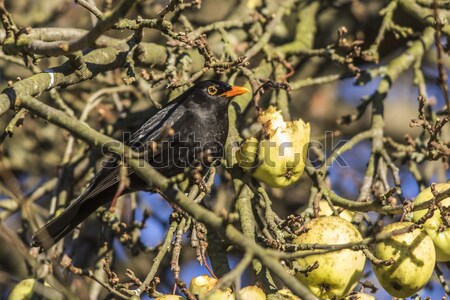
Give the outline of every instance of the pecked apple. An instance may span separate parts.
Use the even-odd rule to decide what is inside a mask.
[[[237,160],[240,166],[246,171],[251,173],[253,177],[273,187],[283,188],[291,185],[297,181],[301,176],[304,170],[308,146],[310,139],[310,125],[301,119],[294,121],[285,122],[280,110],[278,112],[275,107],[271,106],[267,110],[260,113],[257,121],[263,126],[263,135],[261,139],[252,137],[244,141],[236,155]]]

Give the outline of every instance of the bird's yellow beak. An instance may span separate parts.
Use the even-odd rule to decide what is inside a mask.
[[[226,92],[221,94],[220,96],[224,96],[228,98],[234,97],[239,95],[244,94],[248,92],[250,92],[250,90],[246,88],[239,86],[232,86],[231,90],[230,90]]]

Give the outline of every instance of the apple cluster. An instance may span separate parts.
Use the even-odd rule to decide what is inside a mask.
[[[446,216],[441,216],[441,209],[445,212],[450,205],[450,197],[440,201],[440,210],[435,204],[428,209],[413,211],[411,218],[415,223],[423,223],[423,228],[417,228],[413,222],[394,222],[383,227],[370,244],[366,244],[356,227],[351,223],[354,213],[350,211],[340,209],[339,216],[334,216],[329,204],[324,200],[320,201],[320,212],[318,217],[305,224],[305,233],[300,235],[294,240],[295,244],[328,245],[348,245],[344,249],[337,251],[324,251],[319,249],[300,251],[297,263],[302,270],[314,264],[318,265],[307,272],[297,272],[296,277],[310,289],[312,293],[320,299],[333,299],[346,297],[356,286],[363,274],[366,258],[363,252],[364,247],[356,247],[356,245],[367,245],[367,249],[376,258],[372,260],[372,268],[381,286],[391,295],[398,298],[407,298],[419,292],[430,281],[436,262],[450,262],[450,229],[445,226]],[[434,198],[431,187],[422,191],[412,203],[416,205]],[[450,183],[435,184],[435,191],[439,192],[450,188]],[[363,299],[376,299],[371,296],[365,295]]]

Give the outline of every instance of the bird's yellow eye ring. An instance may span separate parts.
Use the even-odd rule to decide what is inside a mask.
[[[217,92],[217,88],[214,86],[209,86],[207,89],[208,93],[211,95],[215,95]]]

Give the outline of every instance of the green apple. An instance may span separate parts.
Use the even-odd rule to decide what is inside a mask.
[[[308,144],[310,140],[310,125],[301,119],[289,122],[284,121],[281,111],[277,111],[272,105],[268,109],[260,114],[258,121],[263,126],[263,138],[259,140],[253,137],[249,138],[242,144],[240,149],[236,154],[237,161],[244,170],[251,173],[253,177],[273,187],[283,188],[291,185],[299,179],[304,171]]]
[[[352,291],[356,286],[363,273],[366,258],[362,251],[355,251],[348,249],[344,249],[337,251],[310,255],[297,259],[299,266],[305,268],[312,265],[317,261],[319,267],[305,274],[299,271],[296,275],[299,281],[306,285],[311,291],[315,295],[320,299],[331,299],[343,297]],[[327,216],[314,219],[305,225],[307,231],[299,236],[294,241],[295,244],[319,244],[336,245],[362,241],[362,236],[352,224],[342,218],[335,216]],[[314,251],[321,252],[321,250],[315,250]]]
[[[410,296],[422,289],[428,282],[434,270],[436,255],[432,239],[428,236],[424,230],[416,229],[414,231],[405,233],[400,235],[394,235],[373,245],[373,254],[378,258],[384,260],[394,259],[395,263],[389,266],[377,265],[373,265],[373,269],[377,278],[381,285],[390,295],[401,298],[405,298]],[[413,224],[409,222],[397,222],[388,225],[383,228],[380,233],[387,233],[404,228]]]
[[[443,224],[440,211],[436,209],[432,217],[426,220],[424,224],[424,228],[433,241],[435,246],[436,252],[436,260],[439,262],[446,262],[450,261],[450,228],[443,228]],[[433,195],[431,191],[431,186],[418,194],[414,201],[414,204],[418,204],[432,199]],[[425,215],[428,209],[413,211],[413,219],[416,223],[421,217]],[[449,188],[450,188],[450,183],[440,183],[435,185],[436,191],[440,192]],[[450,196],[440,202],[444,207],[450,206]]]

